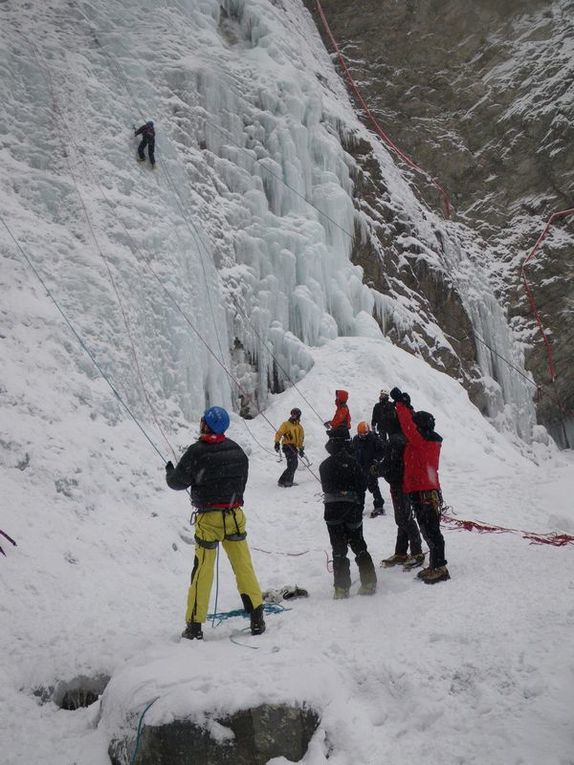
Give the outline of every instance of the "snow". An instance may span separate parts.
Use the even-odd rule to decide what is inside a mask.
[[[154,699],[146,724],[187,716],[197,720],[268,701],[309,703],[322,718],[304,763],[368,763],[572,763],[572,547],[533,546],[516,534],[480,535],[445,529],[451,581],[430,588],[401,571],[381,571],[377,595],[334,603],[327,561],[329,550],[316,471],[325,454],[323,421],[332,416],[335,388],[349,389],[353,422],[368,418],[380,388],[397,384],[411,393],[415,406],[433,412],[444,440],[441,474],[446,501],[460,517],[531,531],[574,533],[572,453],[558,453],[534,422],[530,388],[522,378],[493,368],[493,356],[482,350],[481,367],[500,431],[482,417],[459,384],[386,341],[372,315],[412,330],[413,353],[425,346],[416,329],[426,324],[436,349],[451,347],[441,327],[427,320],[414,291],[379,293],[364,285],[362,270],[350,262],[350,232],[367,232],[371,221],[352,207],[352,158],[341,149],[340,130],[366,136],[299,0],[226,2],[227,19],[216,1],[66,3],[52,1],[0,5],[0,95],[7,117],[0,126],[1,212],[0,527],[18,542],[1,558],[0,719],[2,763],[19,765],[105,765],[110,737],[127,726],[134,736],[137,715]],[[230,433],[251,456],[246,512],[255,567],[264,589],[297,583],[311,594],[268,620],[268,632],[256,639],[246,635],[240,618],[207,628],[204,643],[179,643],[194,545],[186,496],[166,489],[162,466],[194,440],[201,411],[211,403],[264,409],[252,422],[233,414]],[[420,206],[383,147],[374,146],[395,209],[414,222],[409,240],[434,267],[447,271],[463,295],[478,334],[521,368],[521,357],[463,226],[440,223]],[[294,405],[302,409],[312,470],[299,469],[297,487],[279,490],[272,433]],[[71,713],[49,701],[50,689],[80,677],[112,677],[100,702]],[[135,165],[130,125],[152,117],[158,127],[158,170]],[[395,531],[392,515],[365,520],[365,536],[376,562],[393,551]],[[217,611],[239,607],[228,563],[221,556]],[[275,377],[290,389],[273,396]]]
[[[135,737],[136,716],[156,697],[144,720],[153,725],[183,716],[197,721],[265,702],[307,703],[318,711],[322,720],[303,763],[337,763],[405,762],[405,756],[433,763],[568,763],[574,741],[570,713],[572,701],[573,548],[531,545],[518,534],[489,535],[444,529],[451,581],[428,587],[401,570],[378,569],[379,589],[372,599],[354,595],[347,601],[332,601],[332,576],[325,567],[329,549],[317,476],[325,439],[321,419],[332,415],[335,388],[346,386],[353,423],[368,418],[380,387],[397,384],[410,393],[415,407],[433,411],[444,439],[441,476],[446,501],[458,517],[530,531],[574,531],[571,499],[574,488],[573,455],[542,446],[520,451],[483,419],[458,383],[381,339],[341,338],[313,351],[314,367],[296,387],[275,397],[265,415],[245,424],[234,414],[229,434],[250,453],[250,476],[245,504],[252,555],[262,588],[296,584],[309,590],[309,599],[285,602],[288,611],[267,615],[267,633],[250,638],[240,617],[205,627],[204,643],[179,641],[193,551],[186,496],[165,487],[161,462],[132,423],[109,424],[71,405],[66,393],[47,386],[34,414],[2,408],[2,433],[17,417],[20,442],[12,445],[12,461],[2,467],[3,527],[18,543],[0,563],[5,621],[2,643],[3,763],[33,763],[40,745],[44,764],[104,765],[109,739],[127,726]],[[273,430],[295,404],[302,409],[311,469],[297,471],[298,485],[287,491],[275,485],[281,469],[272,450]],[[32,692],[81,676],[112,676],[101,703],[72,713],[40,701]],[[390,514],[365,521],[365,537],[376,562],[394,551],[395,526]],[[222,553],[219,568],[217,611],[240,607],[228,561]],[[181,427],[174,439],[179,454],[194,437],[194,427]],[[16,465],[25,448],[30,458],[26,468]]]

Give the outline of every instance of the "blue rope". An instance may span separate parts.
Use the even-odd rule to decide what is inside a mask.
[[[148,704],[142,713],[139,719],[137,731],[136,743],[131,760],[130,761],[130,765],[135,765],[136,759],[139,749],[142,729],[143,719],[146,713],[149,709],[159,698],[159,696],[152,701]]]
[[[238,617],[249,618],[250,614],[244,609],[238,609],[225,612],[217,612],[210,614],[209,613],[207,618],[212,620],[213,626],[217,626],[227,619]],[[263,606],[264,613],[269,614],[274,614],[292,610],[278,604],[264,603]],[[217,619],[217,624],[214,623]]]

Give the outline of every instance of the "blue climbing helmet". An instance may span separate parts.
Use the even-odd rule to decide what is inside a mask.
[[[146,126],[152,128],[154,127],[154,125],[153,121],[150,120],[146,122]]]
[[[212,432],[216,434],[221,434],[225,432],[229,426],[230,422],[230,418],[228,413],[224,408],[217,406],[213,406],[206,410],[203,415],[203,420]]]

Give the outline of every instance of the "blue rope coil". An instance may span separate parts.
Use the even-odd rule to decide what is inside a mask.
[[[217,626],[227,619],[238,617],[249,618],[249,613],[244,609],[237,609],[225,612],[217,612],[210,614],[208,614],[207,619],[212,621],[213,626]],[[263,608],[265,614],[274,614],[292,610],[277,604],[263,603]]]

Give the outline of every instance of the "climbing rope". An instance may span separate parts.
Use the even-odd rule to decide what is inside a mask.
[[[531,287],[526,275],[526,266],[535,256],[553,223],[558,220],[570,216],[574,214],[574,208],[571,208],[553,213],[548,220],[545,227],[539,236],[533,248],[523,262],[520,270],[520,274],[526,291],[531,310],[537,324],[544,343],[547,359],[547,365],[551,383],[556,380],[557,374],[553,356],[552,346],[543,325],[539,310]]]
[[[0,529],[0,535],[3,537],[14,546],[17,546],[17,544],[7,533]],[[6,558],[6,554],[1,546],[0,547],[0,554],[4,555]]]
[[[476,531],[480,533],[514,533],[519,534],[524,538],[530,540],[530,544],[545,544],[560,547],[574,543],[574,536],[564,533],[551,532],[547,533],[537,533],[485,523],[479,521],[465,520],[459,519],[447,514],[443,513],[441,517],[443,521],[451,526],[455,530],[459,530]]]
[[[145,715],[150,708],[160,697],[158,696],[146,706],[141,715],[139,719],[137,730],[136,740],[134,750],[130,761],[130,765],[135,765],[137,756],[139,751],[141,736],[143,725],[143,720]]]
[[[383,130],[364,98],[349,69],[337,42],[331,30],[320,0],[316,0],[317,9],[327,35],[337,55],[340,65],[352,91],[377,134],[390,149],[410,168],[422,176],[437,189],[443,202],[446,218],[450,217],[451,205],[448,193],[440,183],[402,151]]]
[[[114,385],[80,335],[66,315],[41,275],[10,229],[4,218],[0,214],[0,221],[5,228],[8,234],[23,257],[25,261],[43,287],[47,295],[53,303],[67,325],[102,377],[106,382],[118,400],[162,461],[163,463],[167,462],[165,458],[131,410]]]
[[[139,384],[155,424],[171,452],[175,456],[175,451],[158,419],[145,385],[129,322],[118,287],[111,271],[109,263],[100,245],[89,213],[74,172],[69,154],[64,143],[62,142],[64,154],[70,175],[77,193],[94,245],[104,264],[118,302],[129,341],[132,355],[136,368]],[[41,57],[35,43],[29,43],[33,50],[39,68],[44,71],[57,121],[63,130],[57,130],[58,135],[67,135],[69,143],[74,147],[76,153],[99,188],[99,183],[91,173],[87,162],[83,157],[59,105],[58,99],[55,92],[51,70],[49,66]]]
[[[217,330],[217,324],[210,298],[206,272],[202,250],[209,256],[208,250],[196,226],[188,219],[181,196],[171,176],[167,167],[162,165],[169,186],[177,201],[182,217],[192,236],[199,246],[199,252],[208,294],[210,309],[216,332],[221,357],[223,360],[223,353]],[[299,388],[291,376],[279,361],[276,355],[265,341],[249,316],[244,310],[234,296],[232,297],[235,308],[248,323],[251,329],[260,342],[261,346],[271,357],[275,364],[309,408],[318,418],[323,423],[323,418]],[[104,54],[112,63],[130,98],[140,113],[135,96],[119,64],[113,55],[106,50],[105,45],[101,43],[91,25],[91,21],[84,17],[94,37]],[[303,195],[291,186],[259,160],[263,169],[295,194],[347,235],[352,241],[355,236],[337,222],[314,205]],[[207,120],[206,123],[219,132],[226,135],[227,139],[253,161],[252,154],[247,149],[236,142],[227,130]],[[272,453],[257,440],[243,418],[241,418],[250,436],[258,446],[267,452]],[[243,395],[247,395],[235,380],[239,392]],[[303,463],[306,468],[319,480],[309,466]],[[262,411],[256,412],[267,419]],[[204,203],[202,196],[195,192]],[[275,426],[269,423],[275,431]]]
[[[163,290],[173,303],[178,311],[181,313],[185,320],[198,337],[203,344],[214,359],[222,368],[231,380],[237,387],[240,393],[247,398],[247,394],[238,381],[227,368],[223,362],[223,353],[213,309],[210,298],[210,303],[211,311],[219,347],[221,359],[219,359],[203,336],[191,321],[189,317],[181,308],[179,304],[167,289],[150,265],[149,260],[135,243],[129,231],[121,219],[120,221],[133,248],[141,257],[144,264],[149,271],[158,282]],[[87,210],[84,203],[71,167],[70,172],[83,205],[85,214],[89,224],[97,248],[107,266],[107,262],[99,245],[91,224]],[[92,180],[99,190],[103,198],[110,206],[113,210],[113,205],[108,199],[101,185],[90,169],[85,159],[81,157],[84,164]],[[176,188],[166,168],[164,168],[169,179],[169,183],[173,192],[179,200],[180,211],[185,222],[193,236],[193,232],[187,220]],[[259,411],[258,414],[261,414],[275,432],[276,428],[263,412]],[[108,268],[109,275],[119,300],[121,304],[121,299],[115,285],[112,275]],[[200,236],[196,229],[195,241],[199,243],[199,247],[204,246]],[[246,424],[244,423],[250,435],[255,442],[259,443]],[[124,318],[126,321],[126,328],[129,334],[129,328],[127,324],[127,318],[124,312]],[[80,155],[78,148],[71,137],[71,141]],[[272,452],[260,444],[261,447],[270,453]],[[133,352],[136,359],[135,350],[132,343]],[[53,87],[50,81],[50,87],[53,94]],[[171,449],[175,456],[175,452],[170,444]],[[62,117],[63,124],[65,125],[65,121]],[[200,249],[200,257],[203,263]],[[204,272],[206,279],[207,277],[204,268]],[[143,378],[141,381],[143,387]],[[160,428],[161,431],[161,426],[157,423]],[[138,370],[140,369],[138,363]],[[36,56],[38,55],[35,50]],[[209,289],[207,291],[209,295]],[[144,391],[145,394],[145,386]]]
[[[290,552],[278,551],[270,551],[257,547],[251,546],[251,549],[265,554],[278,555],[292,557],[299,557],[308,553],[310,551],[308,550],[294,553]]]
[[[207,615],[207,619],[213,621],[215,628],[224,621],[229,619],[238,617],[249,618],[250,614],[244,609],[238,609],[225,612],[215,612]],[[267,603],[263,603],[263,611],[267,614],[275,614],[292,610],[279,604]],[[216,620],[218,624],[214,624]]]

